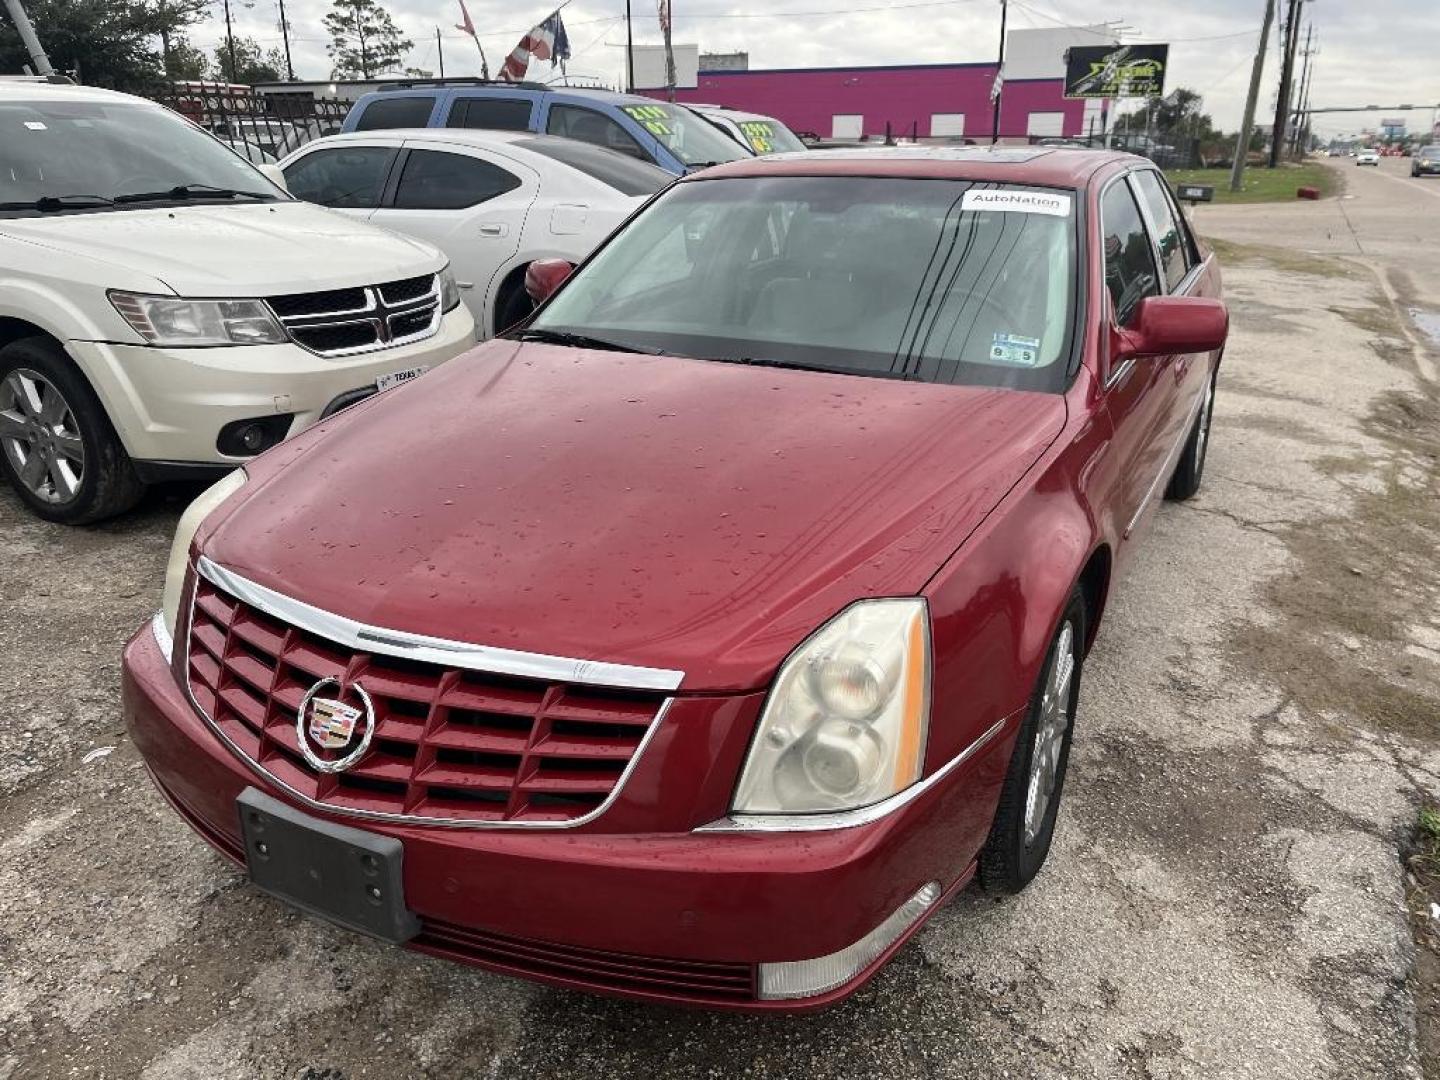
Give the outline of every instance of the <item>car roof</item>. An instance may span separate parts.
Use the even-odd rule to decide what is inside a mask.
[[[804,151],[744,159],[713,167],[681,180],[688,182],[717,178],[780,175],[828,176],[860,176],[933,179],[966,179],[1060,187],[1083,188],[1103,172],[1146,162],[1144,158],[1116,151],[1039,147],[902,146]]]
[[[58,101],[103,100],[155,105],[145,99],[114,91],[53,81],[40,77],[23,77],[0,77],[0,99],[23,99],[29,101]]]
[[[371,141],[378,139],[418,139],[484,147],[504,145],[539,139],[554,139],[559,138],[530,131],[436,127],[412,127],[408,128],[383,128],[335,134],[323,137],[326,145]]]

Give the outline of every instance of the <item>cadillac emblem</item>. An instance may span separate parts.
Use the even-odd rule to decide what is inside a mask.
[[[357,683],[350,686],[348,694],[338,679],[325,678],[314,684],[303,697],[297,713],[296,732],[298,747],[309,765],[321,773],[338,773],[350,768],[362,758],[368,749],[373,734],[375,719],[373,704],[367,692]],[[350,752],[338,757],[323,758],[318,751],[341,752],[353,747]],[[336,692],[335,697],[321,697],[322,693],[332,689]],[[353,696],[354,704],[342,699]]]

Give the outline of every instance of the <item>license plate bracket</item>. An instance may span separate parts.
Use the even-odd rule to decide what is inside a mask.
[[[418,378],[429,371],[429,365],[415,367],[382,375],[377,378],[376,383],[377,392],[383,392],[394,387]]]
[[[237,799],[249,878],[257,887],[300,909],[347,928],[396,944],[411,940],[421,930],[418,918],[405,906],[403,880],[403,844],[397,839],[313,818],[249,786]]]

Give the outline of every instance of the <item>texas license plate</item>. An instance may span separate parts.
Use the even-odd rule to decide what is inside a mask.
[[[350,929],[399,944],[417,935],[420,922],[405,905],[403,885],[403,846],[399,840],[310,817],[251,787],[237,798],[249,876],[253,884],[298,908]]]
[[[416,379],[430,370],[429,366],[421,366],[391,373],[380,376],[376,382],[377,391],[382,392],[409,381]]]

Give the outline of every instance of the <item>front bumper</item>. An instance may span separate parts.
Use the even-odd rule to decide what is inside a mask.
[[[412,949],[551,984],[664,1003],[756,1011],[806,1011],[834,1004],[863,985],[940,904],[933,904],[848,982],[813,997],[762,1001],[757,994],[757,964],[808,960],[842,951],[869,935],[929,882],[938,882],[946,897],[967,883],[993,811],[1014,732],[1006,732],[941,783],[879,821],[854,828],[793,833],[607,832],[608,819],[565,831],[475,830],[364,822],[338,815],[307,813],[402,841],[405,902],[422,929],[407,945]],[[124,705],[128,727],[161,793],[210,844],[239,864],[245,857],[236,800],[250,786],[295,806],[294,802],[222,745],[198,717],[147,626],[128,644],[124,658]],[[734,719],[734,698],[680,698],[666,719],[627,787],[627,798],[675,801],[698,786],[682,751],[688,737],[714,745],[722,716]]]
[[[67,341],[67,348],[91,382],[130,457],[140,462],[214,464],[234,467],[248,459],[221,454],[215,445],[220,429],[230,422],[293,413],[288,435],[293,435],[321,419],[328,405],[350,392],[373,386],[380,376],[419,367],[434,367],[469,349],[475,343],[475,326],[463,303],[445,315],[436,333],[423,341],[350,357],[326,359],[291,343],[261,346],[173,349],[78,340]]]

